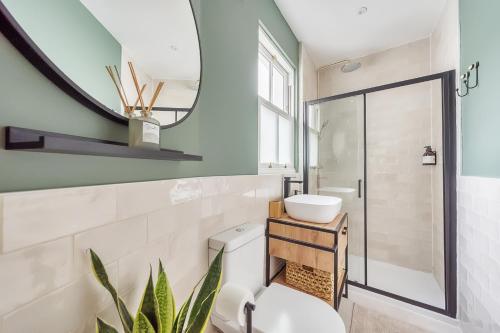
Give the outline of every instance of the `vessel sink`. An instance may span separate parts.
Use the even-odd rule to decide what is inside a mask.
[[[332,222],[333,220],[341,210],[342,203],[342,199],[340,198],[329,196],[313,195],[306,194],[302,195],[297,195],[284,199],[286,211],[290,217],[298,220],[324,224]]]

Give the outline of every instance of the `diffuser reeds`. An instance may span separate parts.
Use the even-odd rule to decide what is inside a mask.
[[[143,94],[147,85],[145,83],[141,88],[132,62],[128,62],[128,64],[134,85],[137,92],[137,98],[134,105],[130,105],[118,70],[117,66],[114,66],[114,73],[112,66],[106,66],[106,69],[114,84],[116,88],[121,102],[128,117],[131,118],[139,103],[140,104],[141,110],[141,115],[144,117],[150,117],[153,109],[154,104],[157,100],[160,93],[164,85],[163,81],[159,82],[153,95],[148,106],[144,104]]]

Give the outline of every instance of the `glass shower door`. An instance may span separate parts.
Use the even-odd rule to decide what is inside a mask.
[[[343,198],[342,209],[349,214],[348,276],[349,280],[363,284],[365,283],[365,234],[364,199],[364,109],[364,94],[350,97],[319,102],[308,106],[308,162],[308,187],[309,193]]]
[[[445,309],[444,219],[443,202],[443,181],[442,116],[441,83],[439,79],[370,93],[366,95],[366,143],[367,187],[366,205],[367,219],[367,262],[368,272],[367,285],[372,288],[441,309]],[[436,164],[423,164],[424,146],[430,146],[433,152],[437,152]]]

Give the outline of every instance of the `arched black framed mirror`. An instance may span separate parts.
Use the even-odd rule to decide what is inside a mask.
[[[65,92],[90,109],[109,119],[126,124],[127,118],[114,85],[107,73],[105,66],[115,66],[131,106],[137,95],[128,66],[129,60],[134,64],[139,81],[147,86],[144,92],[145,105],[151,100],[157,82],[164,81],[165,85],[153,108],[153,117],[159,120],[162,129],[178,125],[191,114],[199,98],[202,72],[201,51],[199,33],[191,0],[149,0],[145,1],[123,0],[50,0],[46,1],[32,0],[0,0],[0,30],[26,58],[47,77]]]

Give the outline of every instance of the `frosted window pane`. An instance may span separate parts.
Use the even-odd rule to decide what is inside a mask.
[[[263,56],[259,53],[258,80],[258,91],[259,95],[269,101],[270,97],[270,74],[269,70],[270,66],[270,62]]]
[[[318,165],[318,135],[314,133],[310,132],[309,139],[309,163],[310,167],[317,167]]]
[[[318,106],[311,106],[309,109],[309,117],[308,121],[309,123],[309,127],[315,129],[319,130],[318,126],[319,120],[319,111],[317,107]]]
[[[272,103],[282,110],[284,110],[284,100],[285,92],[284,81],[285,83],[284,77],[277,69],[273,67],[273,84]]]
[[[260,163],[277,163],[277,142],[278,118],[277,114],[273,112],[262,106],[261,109],[260,141]]]
[[[280,116],[279,119],[279,163],[288,165],[292,164],[292,155],[293,139],[292,132],[293,134],[292,125],[292,121]]]

